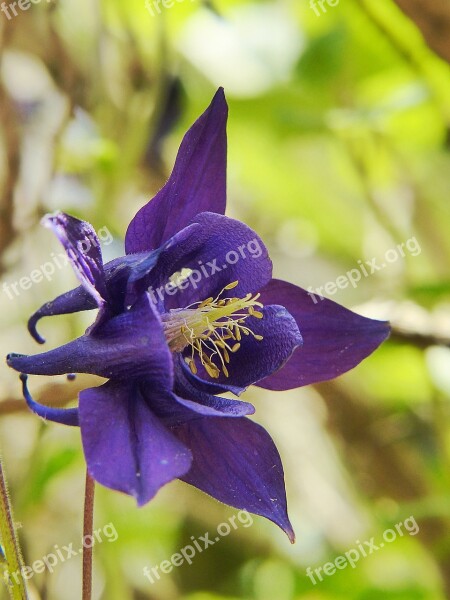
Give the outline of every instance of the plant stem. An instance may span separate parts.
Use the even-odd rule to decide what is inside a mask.
[[[11,504],[1,456],[0,457],[0,530],[2,543],[5,556],[6,566],[4,573],[4,580],[7,586],[11,600],[28,600],[28,595],[25,582],[22,574],[23,562],[16,532]],[[9,576],[14,573],[14,577]]]
[[[94,507],[95,487],[95,482],[86,471],[85,497],[84,510],[83,535],[83,577],[82,600],[91,600],[92,594],[92,559],[93,557],[92,542]],[[85,544],[87,538],[91,540],[88,548]],[[90,535],[90,539],[86,537]]]

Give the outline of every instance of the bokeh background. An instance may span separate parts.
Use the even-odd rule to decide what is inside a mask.
[[[97,229],[107,227],[115,240],[103,248],[106,260],[122,254],[125,227],[137,209],[159,189],[169,174],[183,132],[206,107],[219,84],[225,87],[229,103],[229,215],[246,221],[267,241],[278,276],[304,286],[322,286],[375,257],[386,267],[329,297],[366,315],[393,321],[392,339],[355,370],[333,382],[284,393],[249,390],[246,397],[257,405],[256,420],[269,428],[284,461],[290,513],[298,538],[293,547],[275,526],[256,516],[251,527],[240,527],[218,543],[152,585],[142,574],[205,532],[211,532],[237,512],[178,482],[167,485],[147,507],[138,510],[131,499],[98,487],[96,503],[96,528],[113,522],[120,538],[95,548],[95,597],[110,600],[440,600],[450,597],[450,347],[450,215],[448,189],[450,166],[450,6],[446,0],[343,0],[312,9],[307,0],[252,1],[234,0],[166,2],[166,7],[141,0],[41,0],[24,10],[0,12],[1,45],[0,68],[0,353],[39,351],[26,332],[26,317],[43,303],[77,283],[69,267],[58,269],[52,277],[10,298],[3,288],[59,255],[59,244],[38,222],[45,213],[60,209],[90,221]],[[0,438],[26,565],[81,538],[84,466],[78,430],[43,423],[24,409],[18,376],[0,364]],[[405,535],[366,558],[314,586],[305,573],[356,546],[356,540],[381,539],[384,531],[412,515],[421,529],[415,536]],[[34,598],[74,600],[81,597],[79,557],[57,565],[54,573],[36,574],[29,582]],[[92,379],[31,378],[31,390],[39,401],[58,406],[74,404],[78,393]],[[51,348],[80,334],[93,318],[86,315],[46,319],[40,326]],[[413,238],[415,250],[386,264],[386,252]]]

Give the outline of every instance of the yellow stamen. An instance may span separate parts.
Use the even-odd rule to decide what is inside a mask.
[[[211,297],[201,302],[198,308],[200,309],[206,306],[211,303],[214,299],[215,298]]]
[[[221,370],[227,378],[229,374],[226,364],[230,363],[230,353],[235,353],[240,349],[242,336],[252,335],[256,340],[261,341],[263,337],[254,333],[244,322],[250,317],[263,318],[263,313],[255,309],[264,307],[258,300],[261,294],[253,296],[249,293],[242,298],[236,297],[220,297],[227,291],[235,288],[239,282],[234,281],[223,288],[216,298],[210,297],[202,301],[194,303],[184,309],[176,309],[163,316],[164,331],[171,351],[176,352],[182,352],[190,346],[191,356],[184,359],[194,375],[198,373],[198,363],[202,365],[211,378],[218,379]]]
[[[226,363],[229,364],[230,362],[230,358],[228,352],[226,348],[223,348],[223,356]]]

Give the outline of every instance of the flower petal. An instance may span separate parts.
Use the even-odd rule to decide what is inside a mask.
[[[198,390],[185,379],[181,381],[177,373],[175,377],[175,393],[161,389],[157,382],[149,378],[140,380],[139,387],[141,394],[154,414],[168,427],[178,425],[207,416],[222,417],[241,417],[255,412],[254,407],[248,403],[226,398],[221,398]],[[176,371],[180,371],[179,362],[176,356],[174,362]]]
[[[162,246],[156,250],[138,255],[129,255],[123,258],[131,261],[132,257],[140,256],[147,257],[135,264],[133,263],[131,267],[127,283],[127,291],[125,303],[127,306],[133,304],[139,295],[148,290],[156,276],[153,273],[154,269],[160,262],[164,263],[167,262],[167,257],[183,256],[187,250],[191,247],[192,241],[201,234],[201,225],[194,223],[179,231]],[[155,296],[154,304],[159,305],[163,312],[163,306]]]
[[[154,251],[136,254],[117,258],[104,265],[105,281],[109,299],[108,306],[108,311],[101,312],[93,325],[88,329],[89,333],[95,332],[107,319],[119,314],[129,306],[135,303],[139,294],[143,293],[148,287],[146,280],[157,262],[161,252],[174,246],[183,247],[184,238],[192,234],[196,229],[200,229],[199,225],[192,225],[174,236],[162,247]],[[89,310],[97,308],[95,301],[84,286],[79,287],[59,296],[55,299],[45,304],[31,316],[28,322],[28,328],[31,335],[37,342],[42,344],[46,340],[37,332],[37,324],[42,317],[60,315]]]
[[[108,304],[108,316],[112,316],[121,312],[130,304],[135,302],[127,302],[127,291],[129,282],[132,275],[137,280],[139,275],[143,277],[153,268],[157,261],[159,254],[159,250],[153,252],[121,257],[113,260],[104,265],[105,280],[108,296],[110,300]],[[52,301],[46,303],[31,316],[28,322],[28,329],[33,338],[39,343],[44,343],[45,339],[36,331],[37,324],[43,317],[68,314],[97,308],[96,302],[84,286],[80,286],[59,296]],[[94,331],[104,323],[106,318],[99,318],[89,330]]]
[[[253,414],[255,408],[246,403],[220,398],[211,397],[211,401],[200,403],[192,400],[186,399],[171,393],[157,390],[153,384],[149,385],[145,383],[140,382],[140,390],[149,407],[158,419],[167,427],[171,427],[179,425],[208,416],[217,417],[241,417],[247,414]]]
[[[175,371],[175,383],[174,388],[178,402],[204,416],[220,416],[239,417],[254,414],[255,410],[254,406],[248,402],[215,396],[196,387],[189,379],[186,375],[185,370],[181,368],[181,363],[177,360],[174,361]],[[221,391],[229,391],[222,387]]]
[[[48,352],[32,356],[10,354],[7,358],[8,365],[20,372],[41,375],[54,375],[70,373],[87,373],[109,378],[128,379],[148,376],[157,381],[161,389],[171,390],[173,383],[173,369],[172,358],[163,331],[159,314],[145,293],[131,309],[111,319],[94,335],[86,335]]]
[[[157,418],[141,395],[137,384],[111,381],[101,386],[85,390],[80,393],[80,424],[84,451],[89,472],[92,477],[102,485],[136,497],[139,507],[148,502],[162,486],[187,472],[191,464],[192,457],[190,452]]]
[[[192,468],[181,479],[205,492],[224,503],[266,517],[281,527],[287,534],[293,543],[294,533],[288,518],[283,469],[279,454],[269,434],[260,426],[245,418],[236,419],[218,418],[203,418],[171,429],[179,439],[191,450],[193,457]]]
[[[184,406],[179,402],[174,394],[167,390],[161,390],[152,379],[139,380],[139,389],[142,396],[153,413],[162,423],[166,427],[182,424],[191,420],[200,418],[198,414],[189,408]]]
[[[286,390],[334,378],[353,368],[369,355],[389,336],[390,328],[388,323],[363,317],[330,300],[311,295],[301,288],[289,283],[273,279],[261,293],[261,302],[266,303],[276,302],[286,307],[296,320],[303,338],[303,347],[296,351],[285,367],[257,384],[260,387],[273,390]]]
[[[187,226],[196,214],[205,211],[224,213],[226,204],[226,155],[227,151],[226,128],[228,109],[222,87],[216,94],[210,106],[186,133],[179,150],[173,171],[168,181],[153,199],[138,212],[128,227],[125,244],[127,254],[146,251],[159,247],[176,232]]]
[[[93,227],[88,223],[61,212],[54,215],[48,215],[43,220],[43,224],[52,229],[65,249],[80,282],[94,299],[99,309],[107,302],[107,294],[100,242]]]
[[[249,386],[282,368],[292,355],[295,350],[301,346],[302,340],[297,324],[291,314],[282,306],[270,305],[260,309],[263,315],[262,319],[250,317],[245,321],[245,325],[257,335],[264,337],[259,341],[251,335],[242,335],[239,349],[234,353],[230,353],[230,362],[227,367],[230,376],[226,377],[222,372],[213,382],[222,384],[234,393],[240,394]],[[197,358],[196,362],[200,378],[206,380],[210,379]],[[219,367],[217,359],[215,364]]]
[[[195,223],[200,225],[200,230],[194,229],[191,235],[186,237],[179,247],[175,246],[161,253],[157,264],[149,276],[150,292],[154,302],[162,301],[167,309],[176,308],[183,308],[194,302],[218,295],[228,283],[238,280],[239,284],[233,290],[232,295],[242,297],[249,293],[257,292],[271,280],[272,272],[272,263],[263,242],[255,232],[242,222],[225,216],[212,213],[201,213],[195,217]],[[173,275],[186,269],[191,272],[187,279],[176,287],[168,285]]]
[[[45,338],[41,336],[37,330],[37,323],[44,317],[58,315],[68,314],[97,308],[95,301],[82,285],[72,290],[59,296],[52,301],[46,303],[37,310],[28,320],[28,331],[35,341],[41,344],[45,344]]]
[[[61,424],[72,426],[79,426],[79,413],[78,408],[65,409],[55,408],[39,404],[32,397],[28,389],[27,382],[27,375],[21,373],[20,377],[23,385],[23,394],[28,406],[31,410],[33,412],[44,419]]]
[[[196,400],[187,399],[180,396],[175,396],[178,402],[182,405],[201,416],[230,417],[242,417],[246,415],[254,414],[255,408],[249,403],[237,400],[212,396],[202,396],[201,399],[198,395]]]
[[[215,379],[205,379],[193,374],[187,365],[182,354],[178,354],[174,356],[175,382],[175,387],[177,384],[177,380],[180,378],[187,381],[191,387],[197,391],[212,395],[216,395],[229,392],[239,396],[245,389],[245,387],[237,386],[233,386],[228,383],[223,383],[219,382]]]

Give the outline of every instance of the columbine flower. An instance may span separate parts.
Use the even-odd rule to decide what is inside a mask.
[[[268,432],[246,417],[255,411],[250,403],[218,396],[227,391],[239,396],[250,384],[273,390],[285,390],[335,377],[357,365],[389,335],[388,324],[360,317],[326,298],[316,304],[304,289],[272,278],[272,265],[265,246],[255,232],[240,222],[224,216],[226,200],[226,131],[227,107],[222,89],[218,91],[210,107],[185,135],[171,177],[156,197],[139,211],[127,229],[126,256],[103,265],[99,243],[91,244],[88,252],[80,251],[80,241],[96,238],[92,226],[62,213],[45,218],[45,224],[53,229],[69,255],[81,286],[43,306],[29,321],[30,334],[43,343],[35,327],[40,317],[98,308],[97,320],[82,337],[51,351],[33,356],[9,354],[8,364],[22,374],[24,394],[31,409],[40,416],[64,424],[80,426],[89,474],[100,483],[134,496],[140,506],[149,501],[164,484],[178,477],[225,503],[267,517],[279,525],[293,541],[294,535],[287,514],[282,463]],[[28,390],[25,374],[54,375],[76,372],[90,373],[109,379],[104,385],[81,391],[77,409],[56,409],[35,403]]]

